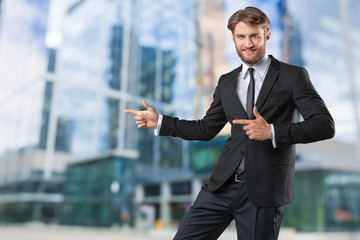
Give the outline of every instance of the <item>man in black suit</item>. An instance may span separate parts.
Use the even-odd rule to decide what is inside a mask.
[[[295,155],[295,144],[314,142],[334,137],[334,122],[322,99],[314,88],[305,69],[278,61],[272,56],[266,54],[266,44],[271,35],[269,18],[260,10],[251,6],[235,12],[229,20],[227,29],[231,30],[236,50],[243,63],[239,68],[221,76],[214,93],[212,104],[203,119],[191,121],[159,115],[144,101],[145,111],[125,110],[125,112],[134,113],[137,127],[156,128],[157,135],[178,137],[189,140],[203,140],[208,141],[215,137],[227,122],[231,123],[231,137],[228,139],[207,185],[203,186],[196,200],[181,225],[174,239],[217,239],[234,218],[239,239],[246,240],[255,239],[260,240],[277,239],[284,212],[284,205],[293,202]],[[304,120],[299,122],[300,113]]]

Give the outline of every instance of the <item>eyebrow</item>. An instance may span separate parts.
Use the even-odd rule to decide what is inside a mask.
[[[250,37],[253,36],[257,36],[262,34],[258,33],[252,33],[251,35],[250,33]],[[245,36],[245,34],[235,34],[236,37]]]

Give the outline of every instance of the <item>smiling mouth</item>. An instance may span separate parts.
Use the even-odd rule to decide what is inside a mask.
[[[256,50],[257,49],[246,49],[242,51],[246,52],[245,53],[249,55],[254,53]]]

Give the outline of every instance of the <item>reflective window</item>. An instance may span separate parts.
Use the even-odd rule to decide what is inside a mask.
[[[98,115],[99,121],[99,152],[105,152],[118,147],[118,142],[119,136],[118,138],[119,128],[119,110],[120,112],[119,104],[120,104],[119,100],[113,98],[103,97],[100,103],[100,110]]]
[[[47,142],[48,136],[49,121],[50,119],[51,105],[53,93],[53,83],[48,81],[47,80],[45,87],[44,100],[42,110],[42,119],[40,132],[39,147],[41,149],[46,149]]]
[[[58,95],[56,105],[57,118],[56,133],[56,140],[55,149],[68,152],[73,154],[76,156],[90,156],[96,152],[95,145],[96,144],[95,140],[96,130],[98,126],[95,121],[96,115],[96,103],[95,94],[84,90],[64,85],[59,85],[58,90]]]
[[[103,1],[95,0],[93,1],[84,1],[76,3],[68,9],[64,22],[64,26],[63,41],[59,55],[59,76],[62,80],[74,82],[97,88],[99,85],[104,88],[110,88],[119,90],[121,86],[120,78],[121,74],[123,38],[123,30],[122,25],[118,25],[121,20],[121,15],[118,8],[122,4],[111,1]]]
[[[330,229],[353,228],[359,225],[360,223],[360,178],[359,174],[342,172],[331,172],[327,174],[324,180],[325,188],[325,195],[326,203],[325,201],[326,211],[326,221]]]
[[[291,34],[295,37],[301,40],[300,51],[303,57],[304,65],[309,71],[312,82],[326,103],[336,123],[336,138],[349,142],[354,142],[357,136],[354,130],[356,127],[352,94],[352,86],[351,82],[355,81],[353,73],[357,69],[352,61],[353,57],[353,53],[360,51],[359,44],[348,45],[347,39],[351,33],[348,26],[345,26],[345,18],[348,23],[358,23],[358,13],[355,17],[350,15],[351,9],[346,7],[344,12],[343,4],[348,1],[329,0],[326,5],[318,1],[305,0],[300,2],[295,0],[288,0],[288,9],[289,25],[298,28]],[[355,9],[357,4],[352,4]],[[316,9],[322,9],[322,11],[314,10]],[[313,11],[309,11],[309,9],[314,9]]]
[[[192,188],[191,182],[175,182],[170,184],[171,194],[174,195],[178,195],[191,194],[191,186]]]

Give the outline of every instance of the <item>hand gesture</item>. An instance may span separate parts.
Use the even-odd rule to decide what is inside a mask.
[[[136,120],[136,124],[138,128],[156,128],[157,126],[159,114],[150,106],[144,101],[143,102],[144,107],[145,105],[146,110],[142,111],[126,109],[124,112],[127,113],[131,113],[137,115],[133,118]]]
[[[264,140],[271,139],[272,137],[271,130],[271,126],[266,121],[258,112],[255,106],[253,109],[254,116],[257,118],[253,120],[239,119],[241,120],[233,120],[233,124],[240,124],[244,125],[243,128],[250,139],[255,140]]]

